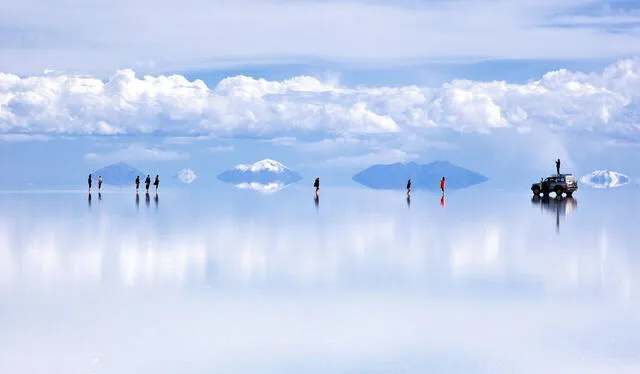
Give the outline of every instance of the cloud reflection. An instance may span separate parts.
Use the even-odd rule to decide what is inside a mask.
[[[638,282],[636,272],[631,271],[635,263],[628,260],[627,249],[633,247],[622,238],[610,235],[606,228],[581,231],[581,235],[558,236],[541,233],[532,218],[522,214],[520,220],[481,212],[468,219],[451,218],[448,222],[438,222],[438,216],[410,221],[406,208],[392,213],[356,212],[333,216],[320,227],[312,218],[280,217],[258,212],[249,220],[238,216],[202,217],[192,220],[172,220],[169,230],[113,218],[101,220],[96,229],[96,223],[71,217],[64,219],[15,220],[7,216],[0,216],[0,284],[9,285],[17,280],[33,285],[75,284],[84,287],[113,283],[125,287],[164,285],[216,284],[221,287],[248,284],[259,286],[269,285],[353,287],[360,285],[375,287],[383,279],[400,287],[420,285],[425,288],[444,289],[458,286],[469,280],[484,280],[505,286],[530,284],[561,292],[586,287],[605,289],[630,298]],[[572,210],[571,203],[550,203],[543,208],[566,214]]]

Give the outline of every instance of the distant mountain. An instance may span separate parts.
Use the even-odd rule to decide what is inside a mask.
[[[134,184],[136,176],[140,176],[142,182],[146,176],[146,174],[135,168],[120,161],[119,163],[107,166],[93,172],[91,177],[96,181],[99,176],[102,176],[103,183],[109,185],[122,186]]]
[[[439,190],[441,177],[446,177],[446,189],[459,189],[485,182],[488,178],[478,173],[468,170],[445,161],[436,161],[431,163],[421,165],[414,162],[404,163],[398,163],[386,165],[375,165],[361,171],[353,176],[353,180],[365,186],[375,189],[405,189],[408,178],[412,180],[412,189]]]
[[[596,188],[608,188],[619,187],[627,184],[631,182],[631,178],[624,174],[618,172],[603,170],[596,170],[591,173],[586,175],[581,178],[581,182],[591,187]]]
[[[265,185],[278,184],[287,185],[303,179],[299,174],[291,170],[281,163],[277,161],[269,159],[265,159],[255,163],[246,165],[242,164],[237,166],[218,175],[218,179],[224,182],[231,183],[238,185],[242,184],[244,186],[254,184]]]

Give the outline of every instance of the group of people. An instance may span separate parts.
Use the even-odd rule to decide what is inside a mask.
[[[442,193],[444,197],[445,189],[446,180],[443,176],[440,182],[440,188],[442,192]],[[411,188],[412,182],[410,178],[407,183],[406,190],[407,188],[407,196],[409,197],[411,192]]]
[[[146,192],[148,195],[151,182],[150,176],[148,174],[145,180],[145,186]],[[156,194],[157,194],[159,186],[160,181],[158,175],[156,175],[155,180],[153,184],[155,186]],[[141,177],[137,176],[135,181],[136,187],[136,194],[138,194],[139,190],[140,182],[140,178]]]
[[[146,192],[148,195],[151,182],[150,175],[147,175],[145,182]],[[156,194],[158,193],[159,183],[160,185],[159,175],[156,175],[155,180],[153,184],[155,187]],[[89,174],[88,179],[88,183],[89,193],[91,193],[93,179],[92,181],[92,174]],[[140,178],[141,177],[137,176],[135,181],[136,189],[136,194],[138,194],[140,185]],[[100,194],[101,188],[103,181],[102,176],[98,176],[98,190]]]

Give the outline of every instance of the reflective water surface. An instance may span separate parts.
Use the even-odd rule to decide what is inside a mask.
[[[17,373],[395,373],[640,373],[640,269],[638,189],[580,190],[573,199],[556,200],[478,188],[441,194],[392,192],[325,188],[316,200],[312,190],[289,188],[273,194],[260,194],[250,190],[201,191],[175,190],[149,194],[105,193],[88,196],[85,192],[0,193],[0,373]]]

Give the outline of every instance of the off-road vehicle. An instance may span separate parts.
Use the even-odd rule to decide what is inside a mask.
[[[531,190],[535,196],[540,196],[542,193],[545,197],[551,192],[555,193],[557,197],[562,197],[563,193],[568,197],[572,197],[573,193],[577,191],[578,187],[576,178],[571,174],[556,174],[531,185]]]

